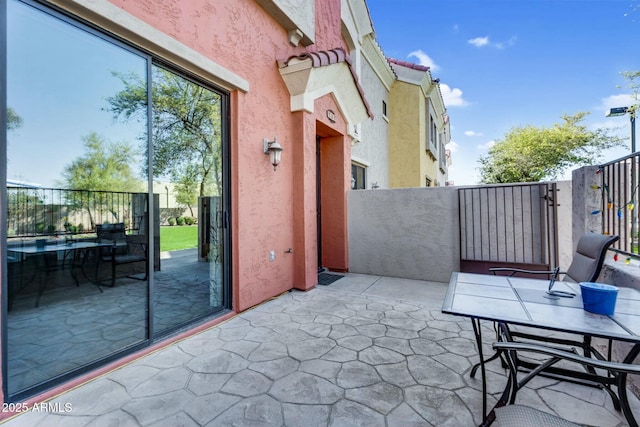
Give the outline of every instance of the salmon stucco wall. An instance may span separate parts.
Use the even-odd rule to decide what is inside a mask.
[[[339,47],[347,48],[347,47],[341,35],[341,0],[315,0],[316,18],[316,44],[317,50],[333,49]]]
[[[250,83],[249,91],[232,93],[231,147],[232,199],[232,265],[233,309],[241,311],[295,286],[306,288],[313,286],[316,280],[313,258],[315,229],[315,196],[308,194],[308,190],[315,182],[315,124],[310,123],[300,128],[301,122],[309,122],[308,114],[291,112],[289,94],[278,71],[277,61],[310,50],[332,49],[344,45],[340,35],[340,0],[316,1],[316,44],[305,48],[291,46],[286,31],[254,0],[227,0],[168,3],[158,0],[143,1],[110,0],[114,4],[240,76]],[[283,148],[282,161],[275,172],[263,150],[263,138],[276,138]],[[296,265],[300,254],[303,258],[302,271]],[[301,156],[295,147],[303,143],[304,152]],[[276,255],[270,262],[270,252]]]
[[[294,214],[293,226],[295,239],[294,268],[294,288],[305,290],[312,288],[317,280],[316,197],[316,178],[315,119],[312,114],[300,111],[295,113],[298,125],[292,160],[295,168],[294,197],[295,202],[292,207]]]

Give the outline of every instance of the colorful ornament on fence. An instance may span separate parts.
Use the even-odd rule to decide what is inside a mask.
[[[628,256],[625,260],[625,264],[627,265],[631,264],[631,258],[629,257]]]
[[[622,219],[623,215],[622,209],[618,209],[618,211],[617,215],[619,219]]]
[[[590,213],[593,215],[597,215],[602,211],[598,210],[595,210]]]
[[[615,255],[614,253],[613,259],[616,263],[617,262],[619,257],[618,256],[617,252]]]
[[[591,188],[594,190],[597,190],[601,188],[600,186],[594,184],[592,186],[591,184]]]
[[[628,210],[631,211],[633,210],[635,206],[634,203],[628,203],[627,206]]]

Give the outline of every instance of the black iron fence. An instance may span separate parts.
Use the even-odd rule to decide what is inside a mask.
[[[460,229],[460,271],[487,273],[489,267],[522,267],[531,269],[548,270],[558,265],[557,198],[557,187],[555,182],[549,183],[535,183],[496,185],[489,185],[478,187],[460,188],[458,192]]]
[[[96,224],[111,223],[124,223],[128,229],[138,229],[146,209],[146,193],[139,193],[75,190],[52,188],[36,188],[7,186],[7,233],[9,238],[16,237],[23,238],[41,236],[54,236],[70,234],[78,234],[94,231]]]
[[[638,258],[638,228],[640,217],[638,206],[639,153],[635,153],[600,166],[597,172],[600,176],[600,186],[594,185],[593,190],[600,190],[602,197],[602,208],[591,213],[595,215],[602,215],[602,234],[618,235],[620,239],[611,247],[616,251],[630,257]]]

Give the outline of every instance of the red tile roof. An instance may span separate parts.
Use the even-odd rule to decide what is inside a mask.
[[[430,70],[430,67],[420,65],[405,61],[403,61],[391,58],[387,58],[389,62],[395,64],[420,71],[425,71],[425,72]]]
[[[374,117],[369,104],[365,96],[364,92],[354,68],[350,57],[346,51],[342,48],[336,48],[331,50],[311,52],[306,52],[299,55],[295,55],[291,56],[281,63],[286,67],[292,59],[304,60],[311,59],[313,68],[316,68],[329,65],[345,62],[348,66],[357,89],[364,104],[368,115],[372,119]]]

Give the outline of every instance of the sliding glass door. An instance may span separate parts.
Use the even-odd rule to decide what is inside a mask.
[[[154,334],[161,335],[192,321],[222,310],[228,297],[225,293],[224,280],[224,222],[226,218],[225,175],[223,144],[223,114],[226,109],[225,96],[155,63],[152,70],[153,136],[153,166],[155,186],[166,191],[165,203],[160,202],[160,221],[161,271],[156,274],[153,301]]]
[[[228,278],[228,222],[227,94],[159,62],[152,56],[34,2],[15,0],[6,1],[7,132],[2,141],[6,150],[6,186],[1,204],[6,207],[6,236],[2,242],[3,259],[2,278],[5,316],[3,353],[5,394],[13,398],[29,395],[150,343],[192,323],[214,315],[229,307]]]

